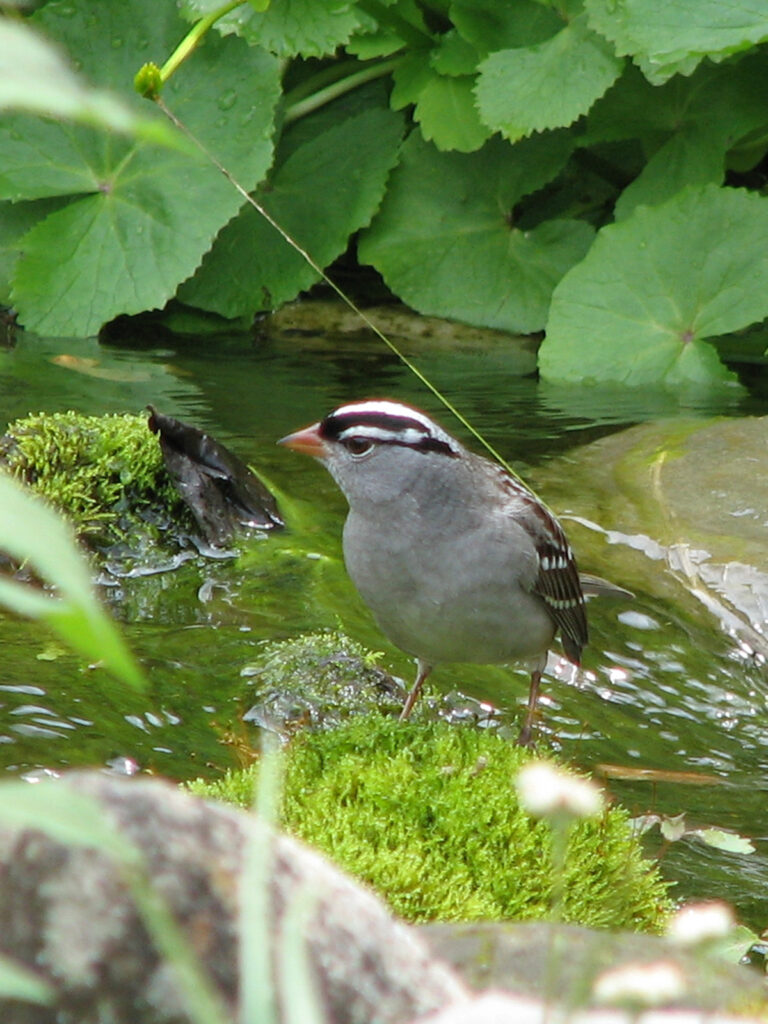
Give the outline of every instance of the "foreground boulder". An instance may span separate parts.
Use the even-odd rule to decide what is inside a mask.
[[[0,1003],[2,1024],[183,1024],[194,1019],[189,1009],[196,996],[180,980],[179,966],[161,955],[137,907],[136,895],[146,914],[148,904],[172,911],[189,948],[208,973],[226,1015],[235,1021],[238,1013],[238,929],[239,883],[246,848],[271,858],[266,898],[273,996],[279,1012],[303,975],[285,971],[285,949],[297,963],[306,952],[309,980],[319,1002],[320,1020],[342,1024],[408,1021],[466,998],[464,987],[408,927],[397,923],[374,896],[348,879],[323,858],[285,836],[271,836],[255,816],[198,800],[159,781],[110,777],[94,773],[74,773],[61,781],[41,784],[60,788],[62,808],[71,794],[93,798],[128,850],[139,850],[144,870],[137,875],[134,856],[116,857],[92,846],[67,844],[37,829],[0,829],[0,953],[33,970],[52,988],[52,1003],[45,1007],[8,999]],[[296,928],[297,906],[303,915],[301,929]],[[293,946],[284,940],[293,927]]]

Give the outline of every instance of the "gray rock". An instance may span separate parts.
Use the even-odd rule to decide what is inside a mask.
[[[437,961],[414,931],[394,920],[380,901],[318,855],[287,837],[271,834],[255,816],[201,801],[157,780],[116,778],[94,773],[74,773],[59,781],[40,784],[61,787],[63,803],[70,789],[94,798],[122,838],[141,853],[146,875],[131,888],[125,878],[136,870],[120,868],[108,854],[92,847],[67,845],[38,830],[0,830],[0,952],[40,974],[56,991],[55,1005],[45,1008],[8,1000],[0,1004],[2,1024],[180,1024],[193,1020],[177,968],[160,954],[137,908],[137,902],[170,909],[196,958],[206,967],[231,1021],[238,1012],[238,885],[247,838],[272,857],[268,890],[271,969],[277,1004],[283,1012],[285,995],[298,986],[279,953],[297,906],[306,917],[306,945],[290,947],[297,961],[305,947],[320,1006],[321,1019],[334,1024],[386,1024],[418,1017],[465,998],[465,989],[448,968]]]
[[[661,963],[671,965],[679,972],[680,990],[674,997],[661,1000],[664,1006],[714,1012],[734,1011],[748,1001],[755,1007],[764,1005],[765,995],[764,977],[760,971],[709,955],[702,955],[683,949],[658,936],[637,933],[600,931],[568,924],[497,922],[470,924],[434,924],[421,927],[421,931],[438,957],[452,964],[471,987],[479,991],[494,989],[529,997],[553,1000],[563,1009],[598,1005],[593,994],[594,983],[604,972],[623,967],[641,967]]]
[[[513,997],[501,992],[489,992],[479,996],[470,1003],[454,1004],[430,1017],[429,1024],[758,1024],[759,1018],[739,1017],[727,1017],[700,1011],[680,1010],[656,1010],[641,1012],[614,1009],[610,1010],[596,1010],[574,1013],[566,1013],[538,1001]]]

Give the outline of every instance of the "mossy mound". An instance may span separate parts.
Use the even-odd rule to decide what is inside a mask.
[[[286,757],[282,802],[282,824],[290,833],[319,848],[357,878],[372,885],[402,917],[415,922],[442,920],[542,919],[551,915],[554,888],[549,825],[532,820],[518,805],[513,779],[521,766],[535,756],[490,732],[441,724],[411,724],[373,716],[328,733],[302,734],[291,743]],[[656,931],[662,927],[671,905],[656,866],[645,860],[623,809],[611,806],[600,818],[579,823],[570,831],[562,883],[562,919],[594,927]],[[246,806],[251,804],[256,768],[231,773],[218,783],[191,782],[194,793]]]
[[[241,670],[241,675],[250,678],[254,688],[254,702],[245,719],[287,733],[300,729],[333,729],[352,718],[377,712],[392,714],[402,706],[406,691],[387,673],[376,665],[378,655],[345,635],[334,630],[305,634],[291,639],[266,643],[261,647],[258,659]]]
[[[70,520],[80,537],[92,543],[109,543],[120,540],[135,526],[143,511],[149,509],[179,516],[185,515],[185,509],[167,474],[157,439],[148,431],[146,416],[130,415],[87,416],[70,411],[62,413],[39,413],[14,421],[0,440],[0,464],[16,477],[32,487]]]

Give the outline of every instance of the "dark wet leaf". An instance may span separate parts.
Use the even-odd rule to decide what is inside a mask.
[[[221,444],[199,429],[157,412],[152,406],[148,406],[151,414],[148,423],[149,429],[158,436],[166,468],[208,542],[217,546],[227,545],[243,527],[270,530],[284,526],[274,498],[247,465]]]

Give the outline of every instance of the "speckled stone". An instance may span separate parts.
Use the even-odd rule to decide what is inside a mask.
[[[271,961],[277,1004],[281,1004],[279,950],[284,924],[299,894],[309,894],[306,947],[323,1020],[340,1024],[387,1024],[416,1018],[466,998],[466,990],[450,970],[430,954],[425,944],[410,928],[395,921],[378,898],[342,874],[324,858],[287,837],[271,834],[255,816],[196,799],[158,780],[117,778],[95,773],[73,773],[59,781],[42,784],[73,788],[94,798],[125,840],[138,850],[145,869],[138,874],[142,891],[157,894],[173,913],[196,956],[205,965],[233,1021],[238,1011],[238,892],[245,840],[252,839],[272,858],[269,885]],[[140,916],[125,873],[106,854],[92,848],[67,846],[38,831],[0,832],[0,952],[37,971],[57,990],[55,1006],[46,1009],[8,1001],[0,1002],[2,1024],[186,1024],[191,1018],[174,968],[159,954]]]

